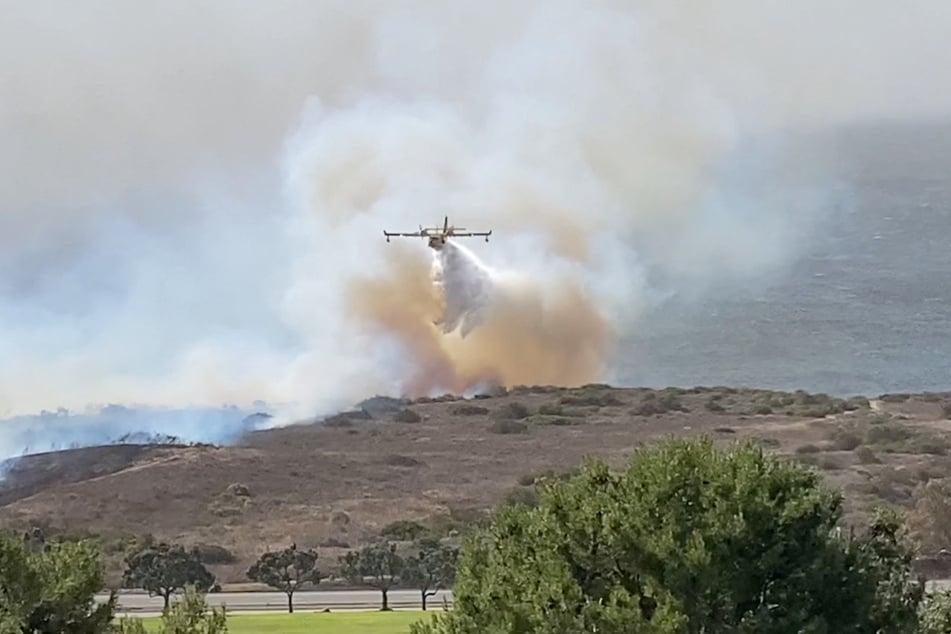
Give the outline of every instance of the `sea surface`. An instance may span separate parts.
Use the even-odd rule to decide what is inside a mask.
[[[857,130],[842,136],[841,146],[847,159],[842,172],[852,201],[843,213],[832,216],[789,269],[769,283],[717,293],[699,301],[674,299],[652,310],[625,339],[617,376],[626,384],[651,386],[738,385],[815,391],[842,395],[951,390],[951,125],[899,126]]]

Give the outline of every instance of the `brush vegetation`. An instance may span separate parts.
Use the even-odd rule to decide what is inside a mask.
[[[50,537],[91,538],[100,548],[109,584],[119,587],[127,553],[145,542],[173,541],[198,552],[198,558],[225,588],[249,588],[246,573],[263,548],[282,549],[292,540],[302,549],[319,548],[323,588],[343,584],[339,557],[383,537],[398,540],[415,533],[400,522],[423,527],[427,535],[458,542],[502,505],[534,505],[539,474],[569,472],[591,455],[620,466],[641,447],[655,445],[660,437],[709,435],[718,444],[750,439],[774,454],[788,457],[816,470],[823,479],[844,491],[844,520],[856,526],[869,525],[875,505],[886,504],[908,513],[916,508],[922,487],[951,479],[951,441],[944,421],[951,394],[935,393],[876,399],[731,387],[616,388],[597,384],[568,389],[546,386],[519,386],[468,399],[453,395],[380,405],[378,400],[324,421],[250,433],[233,446],[110,446],[58,452],[17,460],[0,483],[0,526],[22,532],[37,528]],[[925,559],[951,543],[932,538],[920,556]]]

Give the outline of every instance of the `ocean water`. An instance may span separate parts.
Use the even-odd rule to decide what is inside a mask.
[[[841,137],[843,183],[852,200],[846,209],[828,219],[790,268],[767,284],[715,294],[700,301],[674,299],[652,310],[624,340],[618,375],[625,384],[655,386],[740,385],[872,396],[890,391],[951,391],[951,125],[932,125],[915,127],[891,126],[851,131]]]

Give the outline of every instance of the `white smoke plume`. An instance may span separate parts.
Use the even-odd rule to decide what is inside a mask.
[[[575,385],[601,377],[612,337],[606,316],[600,313],[600,303],[564,274],[548,277],[488,269],[465,247],[450,240],[434,255],[432,280],[425,277],[422,263],[414,259],[395,259],[387,276],[357,279],[349,288],[350,312],[362,323],[375,327],[378,338],[395,338],[403,347],[402,392],[412,396],[446,392],[462,393],[486,385],[550,384]]]
[[[0,28],[0,244],[0,417],[105,403],[207,407],[260,400],[287,407],[281,421],[328,411],[373,393],[454,389],[487,380],[576,383],[608,375],[616,335],[635,327],[639,309],[668,292],[700,292],[709,284],[739,284],[777,270],[797,255],[824,214],[836,175],[836,155],[802,140],[831,126],[873,119],[948,116],[951,87],[940,74],[951,8],[938,0],[912,0],[899,12],[886,0],[670,2],[655,1],[385,2],[198,0],[189,3],[43,0],[5,5]],[[491,267],[494,293],[477,328],[440,337],[424,241],[383,242],[382,229],[405,231],[439,223],[443,217],[474,230],[494,230],[492,242],[465,242],[475,258]]]

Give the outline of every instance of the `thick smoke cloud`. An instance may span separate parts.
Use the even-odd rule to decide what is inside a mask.
[[[466,248],[449,241],[436,257],[435,285],[420,260],[401,253],[393,259],[389,274],[381,278],[356,279],[349,289],[350,311],[356,318],[378,329],[378,337],[397,337],[408,363],[404,393],[412,397],[441,392],[463,393],[487,385],[549,384],[576,385],[601,378],[611,339],[611,328],[593,300],[579,285],[561,280],[546,287],[535,277],[518,277],[486,269]]]
[[[635,326],[639,309],[669,292],[701,292],[711,284],[737,284],[779,269],[797,254],[827,212],[836,156],[800,140],[833,125],[871,119],[943,116],[951,110],[951,88],[939,75],[951,10],[938,0],[906,2],[899,13],[885,0],[786,3],[743,0],[720,3],[605,0],[469,4],[426,0],[337,2],[201,0],[189,3],[48,1],[6,6],[0,29],[0,169],[0,417],[101,404],[212,406],[263,399],[286,410],[285,420],[345,406],[368,393],[465,387],[485,378],[517,382],[582,381],[608,370],[614,335]],[[424,243],[384,244],[381,229],[412,230],[446,216],[470,229],[494,229],[494,241],[464,245],[506,281],[494,321],[462,338],[433,339],[429,254]],[[518,335],[540,322],[549,324],[532,341]]]

